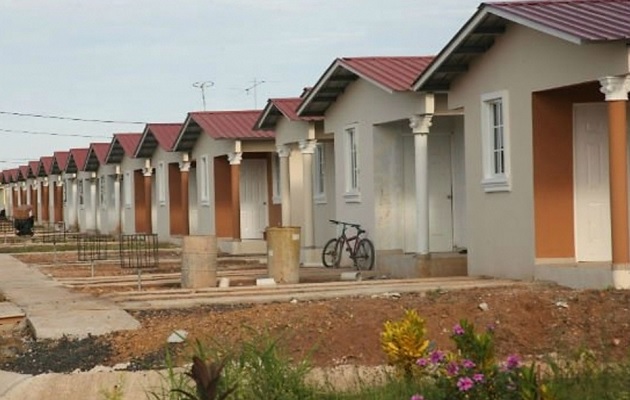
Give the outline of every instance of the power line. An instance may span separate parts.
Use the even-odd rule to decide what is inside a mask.
[[[147,122],[133,121],[122,121],[112,120],[90,119],[53,115],[40,114],[30,113],[12,112],[6,111],[0,111],[0,114],[7,115],[22,117],[27,117],[49,119],[67,120],[81,122],[107,123],[108,124],[140,124],[144,125]]]
[[[68,134],[52,132],[42,132],[34,131],[20,130],[4,129],[0,129],[0,132],[9,133],[29,134],[36,135],[56,136],[63,137],[70,137],[93,138],[111,138],[108,136],[97,135],[75,134]]]

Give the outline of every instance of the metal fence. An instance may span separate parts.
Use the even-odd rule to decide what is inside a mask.
[[[77,236],[77,252],[79,261],[87,261],[91,262],[99,260],[106,260],[108,256],[108,243],[110,240],[109,236],[97,234],[81,234]]]
[[[128,235],[121,235],[119,247],[120,259],[122,268],[139,270],[144,269],[151,269],[159,267],[158,248],[158,239],[157,234],[132,234]]]
[[[50,243],[54,244],[61,243],[66,243],[67,240],[66,227],[64,222],[51,222],[37,230],[41,233],[41,241],[44,243]]]

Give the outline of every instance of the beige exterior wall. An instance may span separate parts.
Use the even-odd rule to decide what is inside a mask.
[[[171,239],[170,228],[170,204],[169,191],[170,187],[168,165],[171,163],[179,163],[182,159],[182,153],[176,152],[168,152],[158,146],[153,154],[151,158],[151,163],[154,170],[152,212],[152,219],[153,233],[157,233],[159,241],[167,241]]]
[[[135,220],[135,202],[134,204],[135,192],[134,171],[142,169],[144,166],[144,159],[137,159],[124,156],[120,164],[120,168],[123,178],[121,184],[121,228],[123,234],[132,234],[136,233]]]
[[[380,226],[377,233],[377,205],[375,197],[375,164],[376,158],[374,138],[375,132],[382,128],[375,128],[374,125],[398,120],[407,120],[415,112],[416,98],[410,93],[398,93],[390,94],[368,82],[359,79],[347,87],[346,91],[327,111],[325,117],[325,132],[335,134],[335,160],[336,172],[335,197],[336,219],[357,223],[361,224],[375,241],[376,250],[391,249],[390,238],[398,236],[399,229],[394,233],[390,228]],[[358,142],[360,201],[350,202],[344,197],[346,190],[346,165],[347,153],[344,133],[345,129],[351,125],[356,127]],[[387,158],[387,163],[396,163],[393,159]]]
[[[532,134],[532,92],[557,87],[595,80],[602,76],[628,73],[627,52],[624,44],[575,45],[521,26],[509,24],[505,34],[496,38],[494,46],[469,66],[469,71],[452,84],[449,94],[449,108],[463,107],[465,111],[466,184],[468,226],[471,233],[468,238],[469,246],[468,262],[469,274],[529,279],[534,276],[534,228]],[[485,193],[480,183],[482,178],[481,111],[481,94],[507,90],[509,101],[509,115],[505,115],[508,128],[512,188],[510,192]]]
[[[97,185],[96,189],[97,197],[96,202],[97,206],[96,221],[96,226],[100,233],[105,234],[115,234],[120,224],[120,208],[116,208],[116,195],[115,191],[118,186],[115,181],[116,166],[111,163],[106,165],[100,165],[96,173],[97,177]],[[104,183],[101,185],[101,179]],[[100,192],[103,187],[103,193]]]

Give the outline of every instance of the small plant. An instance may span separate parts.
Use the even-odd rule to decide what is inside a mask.
[[[121,376],[116,384],[110,389],[101,389],[98,394],[105,400],[123,400],[124,396],[124,389],[123,391],[124,384],[124,380]]]
[[[211,362],[207,364],[197,356],[193,356],[193,364],[190,372],[185,374],[193,379],[196,385],[196,395],[184,389],[177,388],[172,390],[183,394],[187,399],[194,400],[225,400],[236,388],[236,383],[222,393],[219,390],[219,383],[221,379],[221,372],[225,366],[226,358],[218,362]]]
[[[382,348],[387,356],[389,363],[401,371],[407,376],[411,376],[412,371],[416,361],[424,356],[429,346],[429,342],[425,337],[426,333],[425,322],[418,314],[415,310],[406,310],[403,319],[397,322],[386,321],[380,339]]]

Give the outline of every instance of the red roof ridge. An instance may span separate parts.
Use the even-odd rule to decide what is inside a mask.
[[[481,5],[487,5],[491,6],[496,5],[502,5],[518,6],[522,5],[524,6],[541,4],[574,3],[595,3],[618,2],[622,3],[626,2],[630,2],[630,0],[532,0],[528,1],[509,1],[485,2]]]

